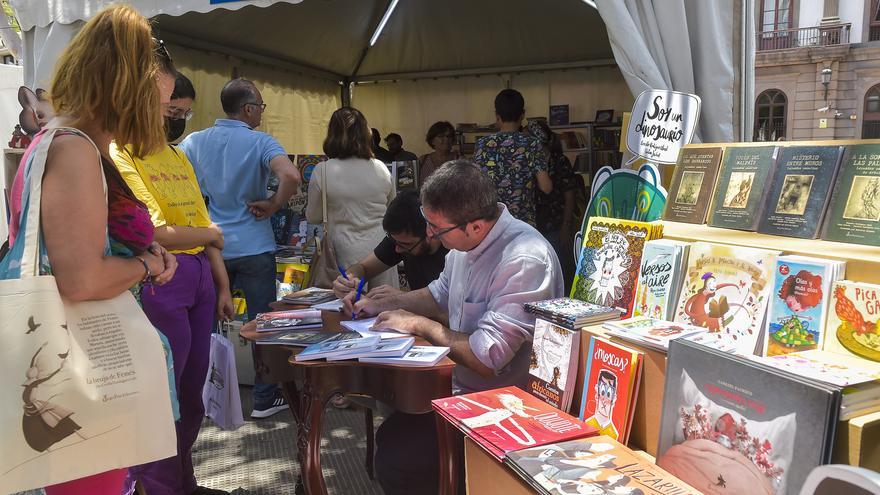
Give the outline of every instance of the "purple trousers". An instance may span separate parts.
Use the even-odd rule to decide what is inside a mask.
[[[146,287],[142,290],[141,300],[143,309],[151,323],[169,339],[172,354],[175,379],[181,418],[176,422],[177,444],[177,456],[143,465],[130,467],[123,493],[134,493],[134,483],[139,480],[149,495],[188,495],[197,489],[193,468],[191,451],[198,434],[205,412],[202,400],[202,390],[206,379],[209,362],[210,338],[215,319],[216,295],[209,260],[203,252],[195,255],[177,254],[178,267],[172,280],[164,286]]]

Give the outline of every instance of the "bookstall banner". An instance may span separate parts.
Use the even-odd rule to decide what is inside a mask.
[[[690,143],[695,132],[700,111],[701,99],[698,95],[666,90],[646,90],[639,95],[634,104],[626,135],[626,145],[628,150],[636,156],[630,162],[642,157],[652,163],[675,164],[680,150],[683,146]]]

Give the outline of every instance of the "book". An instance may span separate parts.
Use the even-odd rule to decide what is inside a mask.
[[[841,280],[833,283],[831,296],[832,310],[829,310],[825,330],[824,350],[845,355],[853,355],[876,362],[880,362],[880,285]]]
[[[375,316],[370,318],[364,318],[353,320],[344,320],[339,323],[345,329],[357,332],[365,336],[377,336],[381,339],[386,339],[405,338],[411,335],[389,328],[373,328],[377,319]]]
[[[765,187],[772,179],[776,161],[778,147],[768,146],[760,147],[726,147],[719,172],[708,221],[709,226],[750,231],[755,231],[762,213],[762,207],[764,199]]]
[[[255,344],[260,345],[288,345],[300,347],[306,347],[310,345],[333,340],[341,341],[361,337],[357,332],[327,332],[320,330],[306,329],[304,330],[291,330],[275,333],[266,332],[258,339],[254,340]]]
[[[366,358],[399,358],[404,356],[413,346],[415,340],[414,336],[400,339],[382,340],[374,347],[353,349],[351,352],[336,354],[327,357],[327,361],[331,361]]]
[[[257,332],[271,332],[290,329],[320,328],[323,324],[320,311],[310,310],[287,310],[256,314],[256,328]]]
[[[659,466],[702,492],[758,495],[797,494],[812,469],[830,461],[834,434],[840,410],[840,392],[836,388],[769,367],[737,354],[725,353],[682,339],[671,342],[668,354],[657,459]]]
[[[509,452],[530,447],[595,435],[596,429],[555,408],[517,387],[506,387],[497,389],[432,400],[432,407],[441,416],[477,443],[499,461]]]
[[[749,357],[755,360],[773,368],[782,369],[795,374],[843,388],[848,387],[856,387],[866,384],[880,387],[880,364],[856,357],[842,355],[817,349],[765,357]]]
[[[388,164],[389,170],[392,175],[392,179],[397,191],[408,189],[414,189],[417,187],[418,167],[418,160],[411,160],[409,161],[396,161]]]
[[[681,323],[677,323],[644,316],[638,316],[627,319],[603,324],[609,336],[613,336],[626,341],[664,352],[668,350],[669,342],[675,339],[706,332],[706,328]]]
[[[777,252],[769,250],[696,242],[690,246],[686,273],[683,282],[674,321],[706,328],[708,332],[733,343],[738,353],[753,354],[758,343],[768,305]]]
[[[662,225],[658,222],[641,222],[600,217],[592,217],[587,226],[578,265],[570,295],[572,298],[619,309],[625,318],[630,316],[645,242],[662,236]]]
[[[312,306],[337,299],[333,291],[329,289],[312,288],[308,288],[288,294],[280,299],[287,304],[304,305]]]
[[[671,182],[669,196],[670,200],[666,205],[663,218],[668,221],[701,224],[705,223],[715,184],[723,149],[719,147],[705,148],[690,148],[686,147],[681,149]]]
[[[509,453],[505,462],[538,492],[547,495],[588,494],[694,495],[701,493],[612,438],[607,436],[596,436],[587,438],[522,449]]]
[[[831,282],[843,277],[846,262],[798,256],[781,256],[777,258],[764,337],[763,354],[769,356],[821,348],[824,340],[825,321],[830,303]]]
[[[532,349],[530,355],[528,383],[528,391],[558,409],[566,411],[570,408],[573,395],[578,363],[578,355],[580,347],[580,332],[568,329],[549,322],[538,317],[534,329]]]
[[[343,304],[341,299],[334,299],[334,300],[313,305],[312,309],[323,311],[342,312],[343,308]]]
[[[362,349],[371,349],[376,347],[380,341],[379,336],[361,336],[358,338],[353,338],[342,340],[333,340],[316,343],[308,346],[295,356],[296,361],[304,361],[320,359],[340,354],[350,353],[355,350]]]
[[[822,239],[833,241],[880,246],[880,145],[873,144],[847,145],[828,208],[822,234]]]
[[[792,146],[780,148],[774,179],[768,188],[763,208],[764,213],[760,219],[757,230],[760,233],[810,239],[818,237],[831,192],[843,152],[843,146]]]
[[[420,346],[412,345],[402,357],[360,357],[359,361],[368,363],[418,367],[429,367],[434,366],[442,360],[450,351],[449,347],[439,346]]]
[[[647,316],[663,320],[671,319],[674,313],[685,269],[689,247],[689,243],[666,239],[657,239],[646,242],[642,258],[633,306],[632,316]]]
[[[549,105],[549,126],[564,126],[569,124],[569,104],[563,104],[561,105]]]
[[[523,304],[526,311],[553,323],[571,329],[575,329],[604,321],[619,318],[622,312],[618,309],[569,298],[558,298],[528,303]]]
[[[643,353],[598,337],[592,337],[586,358],[587,362],[579,418],[598,430],[600,435],[606,435],[616,440],[626,443],[633,417],[642,367]]]

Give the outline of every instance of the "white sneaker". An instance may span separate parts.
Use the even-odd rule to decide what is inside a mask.
[[[255,406],[251,413],[251,418],[260,419],[267,418],[287,409],[288,408],[288,404],[282,395],[277,394],[271,403],[268,403],[264,405],[255,405]]]

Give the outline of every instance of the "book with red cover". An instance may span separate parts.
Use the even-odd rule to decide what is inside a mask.
[[[587,367],[579,417],[589,425],[598,429],[599,434],[608,436],[623,443],[627,441],[635,407],[642,366],[643,353],[622,345],[597,337],[592,337],[586,358]]]
[[[516,450],[595,435],[597,430],[516,387],[503,388],[433,400],[432,407],[448,421],[474,440],[498,460],[502,460],[507,453]]]

